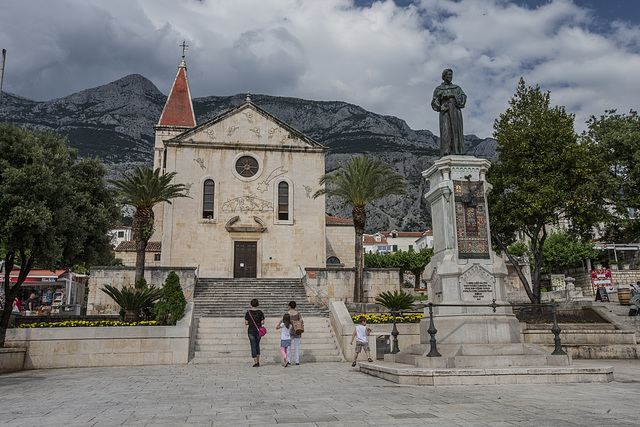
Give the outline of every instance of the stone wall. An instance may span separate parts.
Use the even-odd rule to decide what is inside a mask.
[[[328,258],[332,256],[337,257],[341,262],[341,267],[353,268],[355,265],[354,246],[355,242],[355,230],[352,224],[337,224],[327,223],[325,231],[326,233],[326,257]]]
[[[343,301],[332,301],[330,304],[330,317],[333,328],[344,356],[348,360],[353,360],[355,349],[355,342],[350,344],[355,326],[350,314]],[[373,324],[367,326],[372,329],[368,340],[370,347],[372,359],[376,360],[377,350],[377,341],[380,337],[386,346],[389,340],[389,350],[393,349],[391,332],[394,324]],[[400,349],[406,348],[412,345],[420,343],[420,336],[419,323],[413,324],[396,324],[399,333],[398,340]],[[366,361],[366,355],[361,353],[358,358],[361,361]]]
[[[308,296],[313,300],[316,296],[316,292],[324,297],[328,297],[332,300],[347,301],[353,301],[353,287],[355,280],[355,268],[306,268],[306,283]],[[399,290],[399,269],[364,269],[363,281],[364,283],[364,293],[366,302],[375,302],[375,298],[382,292]]]
[[[188,364],[191,330],[193,319],[193,304],[189,302],[184,317],[176,326],[91,327],[55,328],[42,329],[38,328],[14,329],[7,330],[5,347],[27,349],[24,361],[24,369],[37,369],[118,366]]]
[[[27,350],[24,348],[0,348],[0,374],[5,373],[19,371],[24,368],[25,355]]]
[[[112,314],[119,314],[120,308],[108,295],[100,290],[106,285],[110,285],[120,289],[124,286],[131,286],[134,284],[135,272],[135,267],[128,267],[119,266],[115,267],[92,267],[89,282],[89,291],[87,305],[87,315]],[[179,276],[184,295],[188,302],[193,301],[193,296],[195,284],[196,271],[196,267],[145,267],[145,278],[148,284],[161,288],[169,273],[173,271]]]
[[[611,270],[612,278],[612,283],[615,290],[608,293],[611,302],[618,302],[618,297],[617,290],[621,287],[628,289],[631,284],[636,283],[640,281],[640,270]],[[585,272],[583,273],[575,274],[575,286],[582,288],[583,294],[584,296],[595,297],[592,286],[590,272]]]

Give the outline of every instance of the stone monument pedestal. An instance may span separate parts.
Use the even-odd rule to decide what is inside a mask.
[[[449,155],[438,160],[423,175],[430,184],[430,189],[426,197],[431,206],[434,243],[434,255],[423,273],[430,283],[428,289],[429,301],[439,305],[433,308],[437,345],[441,357],[427,357],[430,350],[429,315],[427,308],[420,324],[421,344],[385,356],[385,362],[361,363],[360,370],[399,383],[433,385],[472,384],[582,382],[606,382],[612,380],[612,369],[607,367],[590,370],[571,367],[571,358],[566,355],[553,355],[538,346],[521,342],[520,325],[506,299],[507,268],[502,257],[497,256],[491,249],[490,227],[487,205],[487,194],[491,188],[485,177],[491,162],[471,156]],[[491,307],[494,302],[502,307]]]

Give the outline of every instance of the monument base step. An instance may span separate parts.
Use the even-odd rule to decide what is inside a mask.
[[[609,366],[579,367],[573,366],[537,366],[498,368],[442,368],[438,369],[426,368],[420,368],[413,365],[384,361],[386,362],[367,362],[359,363],[360,371],[398,384],[409,385],[438,386],[465,385],[520,384],[588,383],[598,383],[609,382],[613,380],[613,368]]]

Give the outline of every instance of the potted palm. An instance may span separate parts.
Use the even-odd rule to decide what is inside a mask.
[[[398,353],[400,351],[398,345],[398,338],[399,333],[396,326],[396,318],[401,312],[414,308],[415,304],[415,298],[414,296],[403,291],[394,291],[393,293],[389,292],[384,292],[378,295],[375,300],[376,304],[382,305],[389,310],[393,318],[393,329],[391,334],[393,335],[393,347],[392,354]]]
[[[121,308],[125,312],[124,320],[127,322],[139,322],[141,310],[148,308],[151,304],[160,299],[163,293],[162,289],[155,288],[154,286],[148,287],[143,279],[136,282],[136,286],[124,287],[120,289],[110,285],[106,285],[101,290],[111,297]]]

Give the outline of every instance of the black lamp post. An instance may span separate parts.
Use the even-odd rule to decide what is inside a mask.
[[[391,333],[393,337],[393,348],[391,352],[391,354],[395,354],[399,352],[398,337],[399,333],[396,326],[396,317],[399,313],[395,311],[391,311],[391,315],[393,316],[393,329]]]

